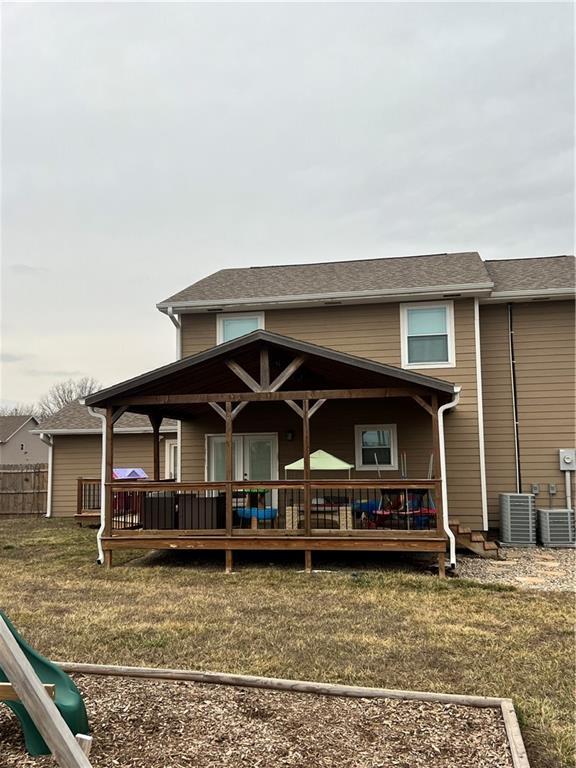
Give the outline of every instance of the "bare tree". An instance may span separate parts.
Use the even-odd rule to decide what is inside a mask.
[[[18,403],[11,405],[0,405],[0,416],[21,416],[30,415],[37,416],[39,413],[37,404],[30,404]]]
[[[78,380],[70,379],[54,384],[43,397],[39,400],[38,407],[41,417],[45,418],[58,411],[66,405],[102,388],[102,384],[97,380],[92,377],[84,377]]]

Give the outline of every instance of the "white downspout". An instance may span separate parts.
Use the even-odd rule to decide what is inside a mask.
[[[450,567],[456,566],[456,542],[455,537],[449,526],[448,501],[446,466],[445,444],[444,427],[444,413],[453,408],[459,403],[461,387],[455,386],[453,400],[441,406],[438,410],[438,419],[440,450],[441,489],[442,497],[443,519],[443,527],[449,541],[449,549]]]
[[[100,511],[100,525],[97,534],[97,538],[98,556],[97,560],[98,564],[103,564],[104,560],[104,554],[101,540],[105,529],[106,509],[106,499],[107,497],[105,484],[106,470],[106,419],[105,415],[96,411],[92,407],[88,407],[89,413],[100,420],[102,425],[102,449],[101,472],[101,488]]]
[[[484,531],[488,531],[488,506],[485,451],[485,435],[483,401],[483,394],[481,352],[479,304],[479,299],[475,297],[474,302],[475,344],[476,378],[477,390],[478,439],[479,437],[479,463],[480,475],[481,497],[482,521]]]
[[[45,443],[48,447],[48,472],[47,495],[47,508],[45,518],[52,518],[52,497],[53,475],[53,436],[42,433],[39,436],[41,441]]]
[[[179,315],[175,314],[172,307],[168,307],[167,314],[170,319],[175,327],[177,332],[176,337],[176,359],[180,359],[182,357],[181,342],[181,321]]]
[[[176,359],[178,360],[182,358],[182,323],[180,315],[175,314],[172,307],[168,307],[167,314],[174,325],[176,329]],[[182,482],[181,442],[182,426],[181,420],[177,420],[177,457],[176,478],[177,482]]]

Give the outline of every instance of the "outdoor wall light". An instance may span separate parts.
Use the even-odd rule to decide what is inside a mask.
[[[290,430],[289,430],[285,432],[284,436],[287,442],[288,441],[292,441],[294,438],[294,431]]]

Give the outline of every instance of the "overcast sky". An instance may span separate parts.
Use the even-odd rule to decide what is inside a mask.
[[[476,249],[486,258],[542,256],[573,252],[574,9],[568,4],[217,4],[17,4],[3,5],[2,72],[2,399],[32,402],[57,380],[91,374],[108,385],[174,359],[175,333],[170,321],[155,309],[156,302],[221,267],[389,256]]]

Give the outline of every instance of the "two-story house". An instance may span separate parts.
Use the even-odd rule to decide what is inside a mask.
[[[574,258],[567,256],[485,262],[474,252],[398,258],[222,270],[199,281],[157,305],[176,326],[180,360],[85,398],[87,406],[104,408],[106,501],[99,538],[102,556],[109,562],[114,548],[223,548],[229,568],[234,550],[271,547],[303,550],[309,568],[314,549],[416,550],[438,552],[441,571],[446,545],[453,563],[457,533],[481,551],[495,545],[481,540],[489,528],[498,526],[498,493],[557,487],[556,503],[566,504],[570,493],[558,466],[558,449],[574,446]],[[178,420],[179,464],[176,484],[162,484],[157,450],[154,487],[112,483],[114,421],[127,411],[147,416],[157,437],[164,417]]]

